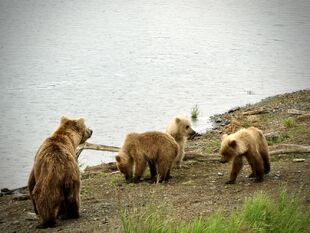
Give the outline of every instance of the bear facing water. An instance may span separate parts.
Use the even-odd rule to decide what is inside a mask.
[[[187,138],[196,134],[196,132],[192,129],[190,120],[188,118],[181,116],[174,118],[168,125],[166,129],[166,133],[167,133],[173,137],[178,144],[180,148],[180,152],[175,161],[177,166],[181,167],[185,152],[184,151]]]
[[[34,206],[35,211],[38,215],[41,223],[38,227],[39,228],[53,227],[56,223],[56,217],[69,218],[79,218],[80,196],[80,176],[79,167],[75,158],[76,148],[79,144],[83,143],[92,136],[92,131],[85,126],[84,119],[72,120],[62,116],[59,127],[56,130],[51,136],[47,138],[39,148],[35,156],[34,163],[28,182],[29,193]]]

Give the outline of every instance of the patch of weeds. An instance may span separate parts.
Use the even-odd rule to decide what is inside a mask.
[[[206,152],[207,154],[211,154],[219,151],[221,144],[221,140],[219,139],[213,139],[215,140],[210,140],[206,147]]]
[[[117,186],[119,181],[119,179],[117,178],[121,176],[117,175],[113,174],[115,175],[111,175],[111,179],[110,182],[111,186],[116,187]],[[121,177],[123,180],[124,178],[124,183],[125,181],[124,177],[122,175]]]
[[[283,142],[290,138],[289,134],[287,133],[283,133],[278,137],[267,140],[267,142],[269,146],[282,143]]]
[[[192,108],[191,113],[191,117],[193,120],[197,120],[199,113],[199,108],[197,104]]]
[[[289,135],[290,141],[291,143],[304,144],[308,145],[310,140],[310,128],[307,126],[299,125],[295,125],[297,126],[287,129],[287,135]]]
[[[290,117],[287,117],[289,118],[285,118],[283,121],[283,124],[285,128],[291,128],[295,126],[296,124],[296,122],[294,118]]]
[[[121,211],[121,217],[123,232],[128,233],[189,233],[220,233],[245,232],[292,233],[305,233],[310,231],[310,213],[309,209],[303,206],[301,200],[296,197],[288,196],[284,190],[279,196],[278,201],[275,201],[265,194],[261,192],[255,194],[253,198],[246,199],[242,208],[227,216],[220,212],[217,212],[206,219],[201,217],[191,221],[183,222],[171,222],[164,213],[164,207],[157,207],[151,206],[144,209],[135,209],[129,213],[128,211]]]
[[[249,122],[247,121],[243,121],[241,124],[241,125],[243,128],[247,128],[251,126]]]

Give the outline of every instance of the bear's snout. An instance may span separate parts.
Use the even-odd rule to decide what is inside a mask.
[[[88,128],[87,129],[87,137],[90,138],[92,136],[93,130],[92,130]]]
[[[194,130],[192,130],[190,134],[190,136],[193,136],[197,134],[198,133]]]

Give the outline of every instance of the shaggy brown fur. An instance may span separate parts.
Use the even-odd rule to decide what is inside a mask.
[[[225,163],[233,160],[232,168],[230,176],[230,180],[225,184],[231,184],[235,183],[236,178],[238,174],[242,168],[243,164],[242,158],[245,157],[250,165],[253,172],[248,177],[255,177],[257,182],[263,181],[264,174],[268,174],[270,170],[270,163],[269,159],[268,146],[265,138],[262,132],[258,129],[254,127],[251,127],[246,129],[242,129],[235,133],[230,135],[223,135],[222,140],[220,152],[221,154],[221,162]]]
[[[145,170],[147,164],[149,165],[151,176],[153,182],[158,182],[167,181],[170,177],[170,170],[173,163],[175,159],[178,154],[179,149],[178,145],[173,138],[169,135],[165,133],[154,131],[142,133],[140,134],[136,133],[132,133],[128,134],[122,147],[118,155],[116,156],[117,166],[124,175],[127,180],[132,179],[134,174],[134,181],[137,182],[139,181]]]
[[[86,127],[83,119],[76,120],[72,120],[62,117],[59,128],[49,137],[45,140],[36,153],[32,170],[29,177],[28,184],[30,195],[35,211],[39,216],[41,224],[37,228],[55,227],[57,217],[68,218],[79,218],[80,196],[80,177],[79,168],[75,156],[77,146],[90,138],[92,131]]]
[[[192,129],[190,120],[185,117],[179,117],[174,118],[167,127],[166,132],[167,133],[173,137],[178,144],[180,148],[180,152],[177,157],[175,162],[178,167],[181,167],[185,152],[184,151],[185,146],[187,138],[196,134],[196,132]]]

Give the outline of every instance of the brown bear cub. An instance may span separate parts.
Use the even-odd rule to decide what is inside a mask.
[[[184,151],[187,138],[196,134],[196,132],[192,129],[190,120],[188,118],[181,116],[174,118],[168,125],[166,129],[166,133],[167,133],[173,137],[178,144],[180,148],[180,152],[175,162],[177,166],[177,167],[181,167],[185,152]]]
[[[232,168],[230,176],[230,180],[225,183],[228,184],[234,184],[236,180],[238,174],[242,168],[243,164],[243,157],[245,157],[251,167],[252,172],[248,177],[255,177],[257,182],[263,181],[264,175],[270,173],[270,163],[269,159],[268,146],[265,138],[262,132],[258,129],[254,127],[250,127],[246,129],[241,129],[234,134],[226,135],[228,134],[223,135],[222,140],[220,151],[221,157],[221,162],[224,163],[228,162],[232,160]]]
[[[72,120],[62,117],[59,127],[51,136],[47,138],[39,148],[35,156],[34,163],[28,182],[29,193],[36,213],[39,217],[41,224],[36,227],[40,228],[55,227],[57,217],[66,218],[79,218],[80,196],[80,176],[79,167],[77,163],[75,155],[77,146],[91,137],[92,131],[85,126],[84,119]]]
[[[157,183],[164,181],[168,181],[170,177],[170,171],[173,163],[179,152],[179,146],[171,136],[165,133],[154,131],[142,133],[131,133],[127,135],[124,143],[119,153],[116,157],[116,163],[118,168],[124,175],[127,181],[134,178],[134,182],[138,182],[143,174],[148,163],[150,171],[152,181]]]

